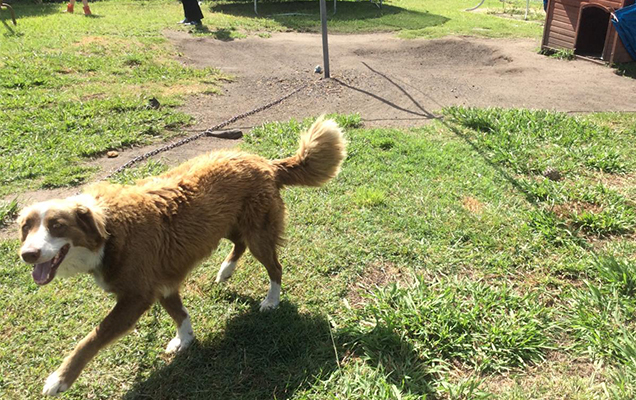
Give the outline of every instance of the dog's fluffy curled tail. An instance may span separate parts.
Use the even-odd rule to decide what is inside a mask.
[[[275,177],[279,187],[288,185],[321,186],[339,173],[341,164],[346,156],[346,143],[341,129],[335,121],[330,119],[326,120],[321,116],[300,138],[299,148],[295,156],[284,159],[272,161],[275,169]]]

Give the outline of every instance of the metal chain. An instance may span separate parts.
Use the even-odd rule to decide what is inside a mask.
[[[138,156],[130,160],[107,175],[104,179],[108,179],[137,163],[163,152],[168,151],[177,147],[181,146],[205,136],[207,136],[220,129],[237,121],[272,107],[280,103],[307,87],[310,84],[303,84],[282,97],[264,105],[233,117],[204,131],[194,135],[166,145]]]

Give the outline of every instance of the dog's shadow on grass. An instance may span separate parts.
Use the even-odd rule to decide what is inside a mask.
[[[250,310],[230,319],[225,327],[207,336],[201,331],[197,340],[189,349],[177,355],[166,365],[139,379],[123,398],[127,400],[140,399],[251,399],[289,399],[297,392],[312,388],[318,380],[327,379],[347,362],[364,362],[373,369],[381,369],[390,383],[409,393],[423,396],[432,395],[431,381],[433,377],[424,368],[427,363],[420,359],[413,347],[389,328],[380,326],[368,331],[354,324],[351,328],[338,331],[332,329],[326,315],[299,312],[296,306],[287,302],[282,302],[277,310],[263,313],[259,312],[257,300],[234,293],[229,298],[250,305]]]
[[[330,325],[324,316],[300,313],[294,305],[283,301],[276,311],[262,313],[258,311],[257,300],[246,299],[252,306],[250,311],[230,319],[226,326],[218,332],[205,336],[205,332],[198,332],[199,338],[188,350],[179,354],[167,365],[153,372],[149,377],[137,382],[123,399],[224,399],[233,398],[266,399],[286,399],[312,381],[313,375],[328,373],[338,367],[331,337]]]

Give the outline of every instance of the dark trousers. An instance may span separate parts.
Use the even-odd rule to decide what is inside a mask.
[[[190,21],[199,21],[204,18],[201,10],[197,0],[181,0],[183,6],[185,18]]]

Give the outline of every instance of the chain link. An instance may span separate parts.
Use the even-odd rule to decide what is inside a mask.
[[[279,104],[300,91],[309,86],[309,84],[303,84],[282,97],[264,105],[233,117],[204,131],[194,135],[166,145],[138,156],[130,160],[107,175],[104,179],[108,179],[128,168],[138,163],[163,152],[168,151],[198,139],[204,136],[208,136],[224,127],[249,116],[260,112]]]

